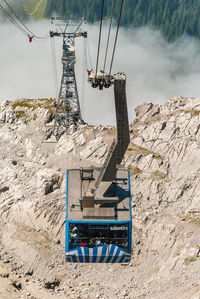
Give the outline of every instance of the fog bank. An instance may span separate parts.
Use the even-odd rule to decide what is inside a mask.
[[[188,37],[184,37],[172,44],[165,42],[162,36],[159,32],[151,30],[147,28],[141,28],[127,32],[120,28],[118,43],[113,66],[113,73],[120,71],[126,72],[127,78],[127,96],[130,121],[134,118],[134,108],[143,102],[162,103],[173,96],[200,97],[200,41]],[[6,99],[11,100],[22,98],[31,98],[54,97],[56,96],[54,85],[50,39],[43,43],[35,42],[29,43],[27,37],[20,32],[12,25],[6,25],[0,24],[0,65],[1,69],[0,76],[0,102]],[[83,38],[78,38],[76,44],[77,61],[76,66],[77,80],[83,117],[88,123],[99,124],[115,124],[113,88],[107,89],[103,91],[92,89],[86,81],[87,77],[86,69],[83,52]],[[95,66],[96,58],[98,35],[98,26],[87,26],[89,38],[89,43],[92,60]],[[55,38],[57,60],[58,78],[58,85],[60,85],[60,81],[62,69],[60,59],[62,52],[62,42],[61,38]],[[30,29],[39,35],[43,35],[50,30],[50,24],[46,22],[30,24]],[[99,68],[103,68],[103,55],[101,57]],[[102,45],[103,54],[105,50],[105,38]],[[103,32],[105,37],[107,31],[107,27],[105,27]]]

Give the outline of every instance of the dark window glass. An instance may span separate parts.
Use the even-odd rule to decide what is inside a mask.
[[[87,247],[91,248],[99,246],[113,244],[118,246],[123,249],[128,250],[128,224],[87,224],[81,223],[73,224],[70,224],[69,231],[70,229],[69,240],[69,248],[70,250],[80,246],[81,247]]]

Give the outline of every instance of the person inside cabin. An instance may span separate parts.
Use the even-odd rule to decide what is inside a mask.
[[[77,227],[75,227],[71,229],[70,232],[70,239],[74,239],[78,237],[78,231]]]
[[[94,239],[90,239],[88,246],[89,248],[93,248],[95,245]]]
[[[77,247],[78,245],[78,231],[77,227],[74,227],[70,229],[70,235],[69,233],[70,241],[69,239],[70,249],[73,249]]]
[[[109,241],[104,239],[102,242],[102,245],[109,245],[108,242]]]
[[[98,247],[102,245],[101,240],[97,239],[96,238],[95,245],[97,247]]]
[[[78,244],[76,239],[71,239],[70,242],[70,249],[73,249],[78,247]]]
[[[80,247],[87,247],[89,242],[88,242],[84,240],[82,240],[79,244]]]

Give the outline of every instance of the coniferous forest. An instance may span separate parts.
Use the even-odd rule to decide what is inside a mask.
[[[147,25],[152,28],[160,30],[168,41],[173,41],[185,33],[195,37],[200,38],[200,0],[125,0],[122,15],[121,25],[122,25],[128,28],[135,28]],[[56,13],[57,16],[76,17],[85,17],[87,21],[92,23],[100,21],[101,8],[102,0],[45,0],[43,3],[38,0],[19,0],[17,1],[13,1],[12,6],[19,17],[28,20],[30,14],[38,3],[42,3],[42,7],[39,6],[40,10],[37,15],[33,15],[33,19],[49,18]],[[112,4],[112,0],[104,0],[105,4],[104,9],[104,20],[108,19],[110,15]],[[121,0],[116,0],[114,15],[115,19],[117,19],[121,4]],[[0,14],[0,19],[6,20],[6,17]]]
[[[125,0],[124,5],[121,24],[126,27],[133,28],[148,25],[153,28],[161,30],[168,41],[173,41],[185,33],[192,36],[200,38],[200,0]],[[102,0],[48,0],[45,11],[45,17],[48,18],[55,12],[60,16],[64,16],[85,17],[90,22],[94,22],[100,19],[101,6]],[[110,14],[112,4],[112,0],[105,0],[104,15],[104,19],[108,18]],[[114,14],[116,19],[120,8],[121,0],[116,0],[116,5]]]

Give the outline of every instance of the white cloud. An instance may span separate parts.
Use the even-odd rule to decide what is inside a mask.
[[[155,103],[162,103],[173,96],[179,96],[198,97],[200,93],[200,41],[187,37],[182,38],[171,44],[166,43],[159,32],[151,30],[147,28],[142,28],[128,32],[120,28],[119,37],[113,67],[113,72],[124,71],[127,76],[127,96],[130,120],[134,118],[134,109],[137,105],[147,101]],[[52,62],[50,40],[44,43],[29,43],[27,37],[23,35],[12,25],[1,25],[0,46],[0,102],[6,99],[13,100],[19,98],[55,97],[54,81],[52,67]],[[114,101],[113,88],[105,89],[101,91],[91,88],[87,82],[86,68],[83,61],[83,39],[79,38],[76,42],[77,63],[76,67],[77,79],[82,110],[82,115],[87,122],[97,124],[115,124]],[[96,61],[96,56],[98,36],[98,26],[87,26],[89,38],[89,43],[94,65]],[[44,22],[29,25],[33,31],[39,35],[43,35],[50,30],[50,23]],[[62,43],[61,38],[55,38],[58,71],[59,75],[59,86],[62,69],[60,58],[62,51]],[[103,68],[103,56],[105,49],[107,27],[105,27],[103,33],[104,38],[102,42],[102,53],[99,68]],[[82,97],[85,89],[85,98]],[[112,32],[112,40],[114,36],[114,32]],[[110,52],[108,61],[110,60]]]

